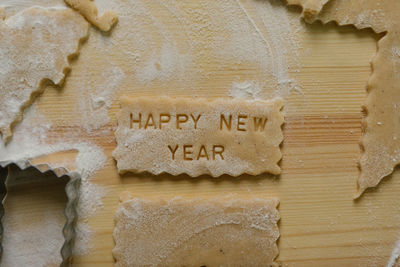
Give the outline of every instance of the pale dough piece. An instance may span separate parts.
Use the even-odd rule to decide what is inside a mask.
[[[297,5],[302,7],[303,8],[303,12],[302,16],[306,19],[305,20],[310,22],[314,20],[315,16],[320,12],[323,7],[329,0],[287,0],[287,4],[290,5]]]
[[[107,32],[117,23],[118,19],[117,15],[115,12],[108,10],[100,17],[98,15],[98,10],[96,6],[93,2],[93,0],[64,0],[66,4],[67,4],[79,12],[92,24],[101,30]]]
[[[400,163],[400,37],[400,33],[397,29],[396,31],[391,31],[378,42],[378,53],[373,60],[373,68],[374,70],[369,82],[369,92],[365,107],[368,113],[367,117],[363,120],[364,126],[364,135],[362,139],[362,147],[364,152],[360,161],[361,174],[358,180],[358,189],[357,198],[366,188],[376,186],[383,178],[389,175],[393,172],[395,166]]]
[[[365,28],[371,28],[378,33],[387,33],[378,43],[378,51],[372,62],[373,72],[368,84],[368,96],[364,108],[368,116],[363,121],[364,134],[361,141],[361,145],[363,152],[360,162],[360,175],[358,179],[358,191],[355,197],[359,197],[367,188],[376,186],[382,179],[392,173],[395,166],[400,163],[400,36],[399,32],[400,20],[400,1],[394,0],[379,1],[373,0],[332,0],[324,6],[321,12],[316,18],[324,23],[334,21],[341,25],[351,24],[360,29]]]
[[[207,99],[201,98],[145,97],[122,97],[121,102],[121,111],[118,116],[118,127],[115,134],[118,145],[112,155],[117,161],[118,170],[123,173],[127,171],[138,172],[149,172],[153,174],[159,174],[165,172],[175,175],[186,173],[192,176],[207,174],[218,176],[225,174],[236,176],[245,173],[256,175],[266,172],[279,175],[280,171],[278,164],[282,156],[280,149],[280,145],[283,139],[282,126],[284,120],[281,110],[284,102],[279,98],[269,101],[226,98]]]
[[[0,20],[4,20],[5,18],[5,9],[1,7],[0,8]]]
[[[331,0],[325,6],[322,11],[318,16],[317,19],[322,21],[323,23],[327,23],[331,21],[335,21],[340,25],[354,25],[357,29],[372,28],[375,32],[380,33],[392,30],[393,29],[394,31],[397,24],[398,26],[400,17],[397,12],[400,10],[400,1],[394,0],[377,1],[375,0],[354,0],[350,1],[346,0]]]
[[[358,0],[354,1],[336,0],[327,4],[318,18],[324,22],[335,21],[341,25],[353,24],[358,28],[371,28],[377,33],[388,32],[378,43],[378,51],[372,62],[373,72],[368,84],[368,96],[364,108],[368,116],[363,121],[363,127],[364,133],[361,142],[363,153],[360,162],[360,175],[358,179],[358,191],[355,197],[359,197],[367,188],[376,186],[382,179],[392,173],[395,166],[400,163],[400,92],[400,38],[398,30],[400,23],[400,17],[398,12],[400,8],[400,1],[394,0],[379,1],[371,0]]]
[[[114,237],[116,245],[113,251],[117,266],[191,266],[195,267],[204,266],[276,266],[274,260],[278,254],[278,250],[276,242],[279,237],[279,231],[277,223],[280,218],[277,208],[278,200],[273,198],[269,199],[252,198],[248,199],[240,198],[236,195],[228,197],[207,199],[185,199],[178,197],[170,199],[154,199],[130,198],[125,194],[115,216],[116,225],[114,231]]]
[[[23,109],[31,103],[35,95],[45,88],[43,84],[47,79],[58,85],[62,83],[69,66],[69,58],[78,52],[80,41],[88,35],[88,24],[80,15],[68,8],[47,9],[34,7],[22,11],[0,22],[0,64],[0,130],[3,140],[7,141],[11,137],[13,124],[21,120]]]
[[[383,32],[390,28],[390,25],[396,24],[397,13],[392,10],[398,10],[400,3],[396,0],[387,0],[383,1],[371,0],[293,0],[287,0],[288,5],[297,5],[303,7],[303,15],[306,19],[307,22],[312,22],[317,19],[325,23],[332,21],[336,21],[340,25],[355,25],[358,29],[367,28],[372,28],[377,32]]]

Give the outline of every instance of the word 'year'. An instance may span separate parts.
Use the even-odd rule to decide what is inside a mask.
[[[188,161],[204,159],[205,160],[215,160],[217,159],[224,160],[224,158],[223,153],[225,149],[223,145],[213,145],[207,149],[206,145],[201,145],[198,149],[194,149],[194,145],[182,145],[184,146],[176,145],[174,146],[168,145],[168,148],[171,153],[171,156],[172,160],[175,160],[179,153],[182,156],[183,160]]]

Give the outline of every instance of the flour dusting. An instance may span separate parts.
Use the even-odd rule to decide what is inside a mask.
[[[80,256],[87,254],[93,247],[91,245],[89,241],[91,240],[93,236],[93,232],[87,222],[80,221],[76,226],[75,230],[77,238],[74,245],[73,250],[73,255]]]
[[[59,8],[55,9],[38,7],[33,7],[21,11],[5,19],[0,25],[0,59],[0,95],[0,131],[4,140],[10,139],[12,132],[12,125],[22,119],[21,110],[32,102],[33,94],[42,90],[44,80],[49,79],[55,84],[60,84],[65,77],[66,70],[69,66],[69,57],[78,51],[80,41],[86,37],[88,32],[88,24],[83,18],[67,8]]]
[[[84,255],[88,253],[93,248],[90,243],[93,233],[87,221],[91,216],[95,215],[97,211],[103,207],[102,198],[107,194],[107,190],[103,187],[89,182],[87,180],[83,180],[81,185],[81,189],[79,202],[77,206],[78,220],[76,227],[76,237],[73,252],[74,255]]]
[[[62,213],[58,214],[47,212],[45,215],[43,220],[30,222],[29,226],[26,226],[26,216],[21,215],[15,216],[5,216],[3,222],[4,229],[5,229],[2,243],[4,251],[2,255],[1,266],[3,267],[26,266],[55,266],[60,264],[62,259],[61,258],[60,250],[64,242],[64,238],[62,232],[62,228],[65,223],[65,218]]]
[[[229,95],[233,82],[252,81],[261,88],[260,97],[269,98],[280,96],[286,98],[294,90],[301,90],[301,86],[295,78],[300,69],[299,56],[300,42],[297,34],[303,29],[299,23],[297,14],[290,13],[282,2],[277,0],[267,1],[222,0],[214,1],[201,1],[189,5],[183,1],[171,0],[153,2],[138,0],[128,2],[100,0],[96,2],[100,10],[112,9],[119,13],[119,26],[114,29],[112,41],[113,46],[106,45],[100,36],[95,44],[106,53],[115,53],[115,48],[132,68],[133,77],[126,78],[133,83],[149,88],[162,85],[187,90],[199,86],[205,86],[205,80],[217,86],[225,89]],[[224,73],[235,70],[233,80],[224,79]],[[171,25],[175,25],[171,30]]]
[[[258,99],[262,89],[256,84],[255,83],[246,81],[247,82],[234,82],[231,89],[230,96],[239,98],[250,99]]]
[[[12,16],[12,15],[21,11],[24,9],[34,6],[57,8],[61,7],[65,7],[64,1],[62,0],[2,0],[0,3],[0,7],[4,8],[6,16],[7,17]]]
[[[393,249],[391,256],[387,265],[385,266],[390,267],[394,267],[400,257],[400,238],[396,243],[394,248]]]
[[[168,79],[172,77],[184,77],[186,68],[191,65],[191,60],[189,56],[184,54],[180,54],[176,46],[169,43],[162,45],[160,52],[153,55],[148,59],[147,59],[143,68],[138,69],[136,73],[136,77],[138,81],[144,84],[149,83],[155,80],[164,80]]]
[[[109,119],[108,111],[111,106],[117,92],[119,91],[121,82],[125,79],[125,74],[122,69],[115,65],[112,65],[107,68],[97,77],[92,80],[83,81],[83,87],[88,89],[83,92],[79,99],[79,108],[82,112],[81,120],[80,124],[89,132],[96,130],[110,122]]]
[[[91,230],[86,221],[89,217],[94,215],[98,209],[102,208],[102,203],[101,199],[105,196],[106,190],[102,186],[96,185],[90,182],[90,178],[99,170],[103,168],[107,158],[102,149],[96,145],[86,141],[49,143],[47,135],[52,126],[46,119],[37,109],[37,105],[35,104],[26,111],[26,119],[16,127],[14,136],[11,142],[6,145],[0,142],[0,161],[16,161],[51,154],[56,152],[74,149],[78,151],[75,164],[81,177],[80,196],[77,209],[79,219],[77,225],[78,229],[85,229],[84,234],[76,236],[75,245],[75,250],[81,255],[89,252],[90,246]],[[41,232],[31,232],[38,238],[42,236]],[[65,225],[65,219],[63,219],[61,225]],[[51,233],[45,234],[48,238]],[[52,166],[54,168],[63,166]],[[42,260],[47,260],[44,256]]]

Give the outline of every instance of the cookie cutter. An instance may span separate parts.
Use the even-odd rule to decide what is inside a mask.
[[[42,173],[51,172],[59,178],[64,177],[68,177],[68,181],[65,187],[65,192],[67,197],[67,201],[64,212],[66,219],[63,229],[64,242],[60,252],[62,258],[61,267],[65,267],[70,265],[72,258],[72,252],[74,240],[76,235],[75,230],[77,215],[76,207],[79,199],[80,175],[76,172],[70,172],[65,168],[61,167],[53,168],[47,164],[34,164],[29,160],[20,160],[18,161],[6,161],[0,162],[0,218],[1,222],[5,214],[4,202],[7,196],[7,179],[8,181],[10,167],[14,166],[22,170],[29,168],[34,168]],[[4,231],[3,224],[0,222],[0,260],[3,253],[2,240]]]

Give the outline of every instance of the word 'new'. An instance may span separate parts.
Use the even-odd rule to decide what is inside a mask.
[[[193,129],[197,129],[199,124],[200,119],[202,118],[202,114],[177,114],[161,113],[157,115],[150,113],[144,116],[141,112],[135,115],[131,113],[130,116],[130,128],[147,129],[161,129],[165,126],[173,124],[176,129],[181,130],[188,127],[192,127]],[[267,118],[257,117],[251,117],[247,115],[240,114],[236,116],[230,115],[220,114],[219,121],[219,130],[227,129],[228,130],[247,131],[252,125],[255,132],[256,131],[261,131],[265,130],[265,127],[268,120]]]

